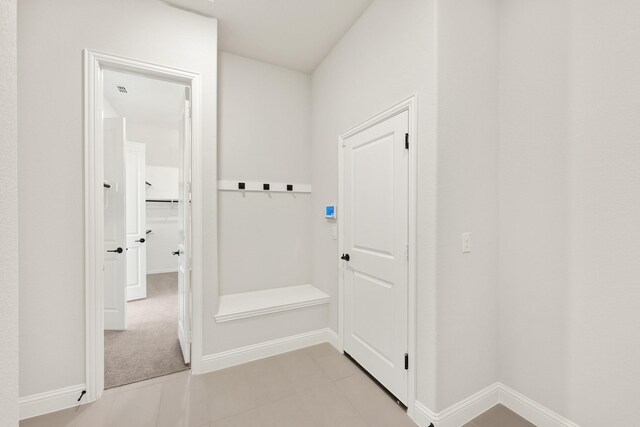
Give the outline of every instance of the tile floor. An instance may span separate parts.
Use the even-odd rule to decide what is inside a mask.
[[[495,406],[488,411],[482,414],[462,427],[536,427],[536,426],[513,412],[501,404]]]
[[[104,427],[108,426],[129,427],[161,426],[166,427],[190,426],[199,427],[348,427],[368,426],[377,427],[416,427],[403,410],[349,360],[326,343],[316,346],[253,362],[204,375],[193,376],[187,371],[107,390],[99,400],[93,403],[22,421],[20,427]],[[529,427],[534,426],[501,406],[497,406],[469,423],[464,427]]]

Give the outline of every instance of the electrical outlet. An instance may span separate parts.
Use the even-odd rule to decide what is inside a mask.
[[[462,233],[462,252],[463,254],[470,253],[471,251],[471,233],[469,232],[465,232],[467,233]]]

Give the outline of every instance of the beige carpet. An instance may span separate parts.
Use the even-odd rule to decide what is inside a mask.
[[[177,335],[178,325],[178,297],[177,292],[178,278],[177,273],[147,275],[147,299],[127,302],[127,331],[105,331],[105,389],[111,388],[177,372],[189,369],[189,366],[184,364]]]

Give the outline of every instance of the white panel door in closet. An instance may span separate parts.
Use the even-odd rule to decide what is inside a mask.
[[[127,301],[147,298],[146,275],[146,193],[145,148],[145,144],[127,141],[125,157],[126,161],[126,209],[127,267]]]
[[[179,161],[178,228],[179,241],[178,248],[175,254],[179,256],[178,274],[179,317],[178,324],[179,340],[185,363],[190,363],[191,338],[191,230],[191,122],[189,103],[187,100],[180,118]]]
[[[105,118],[103,122],[104,162],[104,245],[103,279],[104,287],[104,329],[109,330],[124,330],[126,326],[126,253],[125,203],[126,191],[124,135],[125,129],[125,122],[123,118]]]
[[[344,304],[344,350],[352,357],[403,403],[407,403],[408,379],[405,363],[408,339],[407,307],[408,303],[408,270],[407,253],[408,231],[408,151],[405,147],[405,136],[408,131],[408,112],[403,112],[343,140],[343,235],[342,239],[345,306]]]

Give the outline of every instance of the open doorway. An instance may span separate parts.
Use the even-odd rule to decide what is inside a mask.
[[[105,69],[103,82],[104,258],[104,385],[106,389],[189,369],[190,355],[189,341],[190,319],[189,269],[185,255],[190,239],[189,190],[190,174],[190,142],[190,88],[183,84],[156,79],[142,75]]]
[[[105,73],[115,72],[145,79],[146,83],[168,82],[181,86],[178,108],[180,112],[178,137],[178,198],[173,202],[178,215],[178,246],[171,251],[177,260],[178,294],[177,320],[172,328],[179,343],[182,366],[190,362],[191,372],[200,372],[202,359],[202,199],[200,114],[201,78],[197,73],[92,51],[84,50],[85,110],[85,264],[86,332],[86,392],[83,396],[83,402],[91,402],[101,397],[105,387],[105,330],[107,310],[116,311],[120,330],[126,330],[126,306],[134,303],[127,301],[128,280],[127,271],[141,271],[136,269],[127,269],[127,246],[141,248],[149,253],[148,238],[146,224],[135,226],[137,233],[144,229],[144,237],[133,232],[131,245],[127,245],[126,210],[126,182],[125,141],[127,137],[127,119],[120,117],[105,117]],[[145,198],[137,197],[138,214],[145,210],[144,220],[150,220],[148,204],[157,202],[147,202],[148,186],[139,179],[137,189]],[[110,230],[106,216],[108,209],[120,209],[120,214],[111,218],[119,218],[122,223]],[[149,300],[149,261],[147,256],[137,258],[146,262],[146,272],[135,277],[146,279],[146,293]],[[122,160],[112,164],[122,168],[109,177],[110,171],[105,171],[109,156]],[[134,280],[136,289],[130,293],[133,298],[144,294],[142,280]],[[125,189],[119,197],[108,200],[108,194],[117,186]],[[105,291],[111,280],[116,287],[111,293]],[[109,138],[120,141],[116,144],[106,144]],[[142,351],[149,353],[154,350],[146,348]],[[148,153],[145,145],[145,160]],[[117,124],[112,127],[114,118]]]

